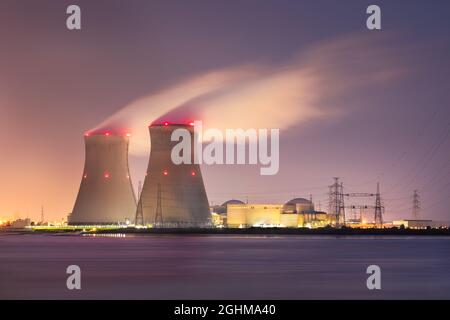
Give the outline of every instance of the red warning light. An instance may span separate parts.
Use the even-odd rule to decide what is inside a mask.
[[[109,177],[110,179],[110,174],[109,173],[105,173],[104,176],[104,178],[108,179]]]
[[[194,126],[194,122],[189,122],[189,126]]]
[[[169,121],[168,123],[167,121],[163,123],[165,125],[163,126],[168,126],[169,125]]]
[[[163,173],[164,176],[167,176],[168,175],[168,171],[166,170],[164,170]]]
[[[196,172],[194,171],[192,171],[191,174],[192,176],[196,176]]]
[[[110,134],[111,133],[107,132],[106,131],[105,136],[109,136]]]

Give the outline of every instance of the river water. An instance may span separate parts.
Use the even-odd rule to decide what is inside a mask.
[[[0,234],[0,299],[450,299],[450,237],[411,237],[261,236],[227,236],[213,235],[192,236],[160,235],[115,237],[64,235],[12,235]],[[70,265],[78,265],[81,269],[81,290],[68,290],[66,286],[66,268]],[[368,290],[366,284],[366,268],[370,265],[378,265],[381,269],[381,290]]]

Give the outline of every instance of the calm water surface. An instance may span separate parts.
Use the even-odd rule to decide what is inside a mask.
[[[382,298],[413,299],[450,299],[450,237],[370,237],[298,236],[160,236],[129,236],[121,238],[99,237],[85,237],[69,235],[10,235],[0,234],[0,299],[48,299],[52,298],[69,299],[91,298],[100,299],[351,299],[378,299]],[[80,265],[82,272],[82,288],[79,292],[66,290],[66,267],[73,264]],[[380,265],[382,272],[382,290],[369,291],[366,287],[366,267],[372,264]]]

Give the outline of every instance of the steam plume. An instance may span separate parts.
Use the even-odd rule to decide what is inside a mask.
[[[149,146],[147,126],[154,121],[166,121],[178,123],[185,123],[195,120],[202,120],[205,128],[212,127],[221,129],[230,128],[277,128],[286,129],[306,121],[342,115],[351,110],[350,106],[341,106],[332,102],[361,88],[377,84],[385,84],[403,74],[405,69],[401,67],[399,50],[389,44],[388,39],[383,36],[352,35],[345,37],[318,43],[302,51],[286,62],[279,64],[270,62],[235,66],[202,74],[176,84],[161,92],[148,95],[131,103],[99,125],[94,130],[105,128],[124,127],[132,128],[133,138],[130,150],[133,154],[148,153]]]

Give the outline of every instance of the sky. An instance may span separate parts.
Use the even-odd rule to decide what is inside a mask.
[[[193,106],[201,110],[199,115],[209,127],[228,128],[280,128],[280,170],[276,176],[260,176],[258,166],[201,166],[209,200],[214,205],[232,198],[265,203],[282,203],[294,197],[312,197],[317,205],[326,210],[328,187],[335,177],[340,177],[346,192],[375,192],[379,180],[385,209],[385,219],[411,218],[412,195],[415,188],[419,190],[422,208],[420,217],[438,220],[450,220],[450,80],[450,26],[448,1],[325,1],[251,0],[213,1],[201,0],[179,1],[47,1],[2,0],[0,4],[0,135],[0,217],[29,217],[38,221],[42,204],[48,220],[60,220],[71,212],[82,176],[84,160],[83,134],[91,129],[124,126],[133,130],[130,159],[131,174],[134,185],[144,178],[148,160],[149,144],[146,125],[172,110],[188,112]],[[382,8],[382,30],[370,31],[366,28],[366,6],[376,3]],[[82,30],[70,31],[66,28],[66,6],[77,3],[81,7]],[[373,199],[346,199],[348,204],[373,204]]]

